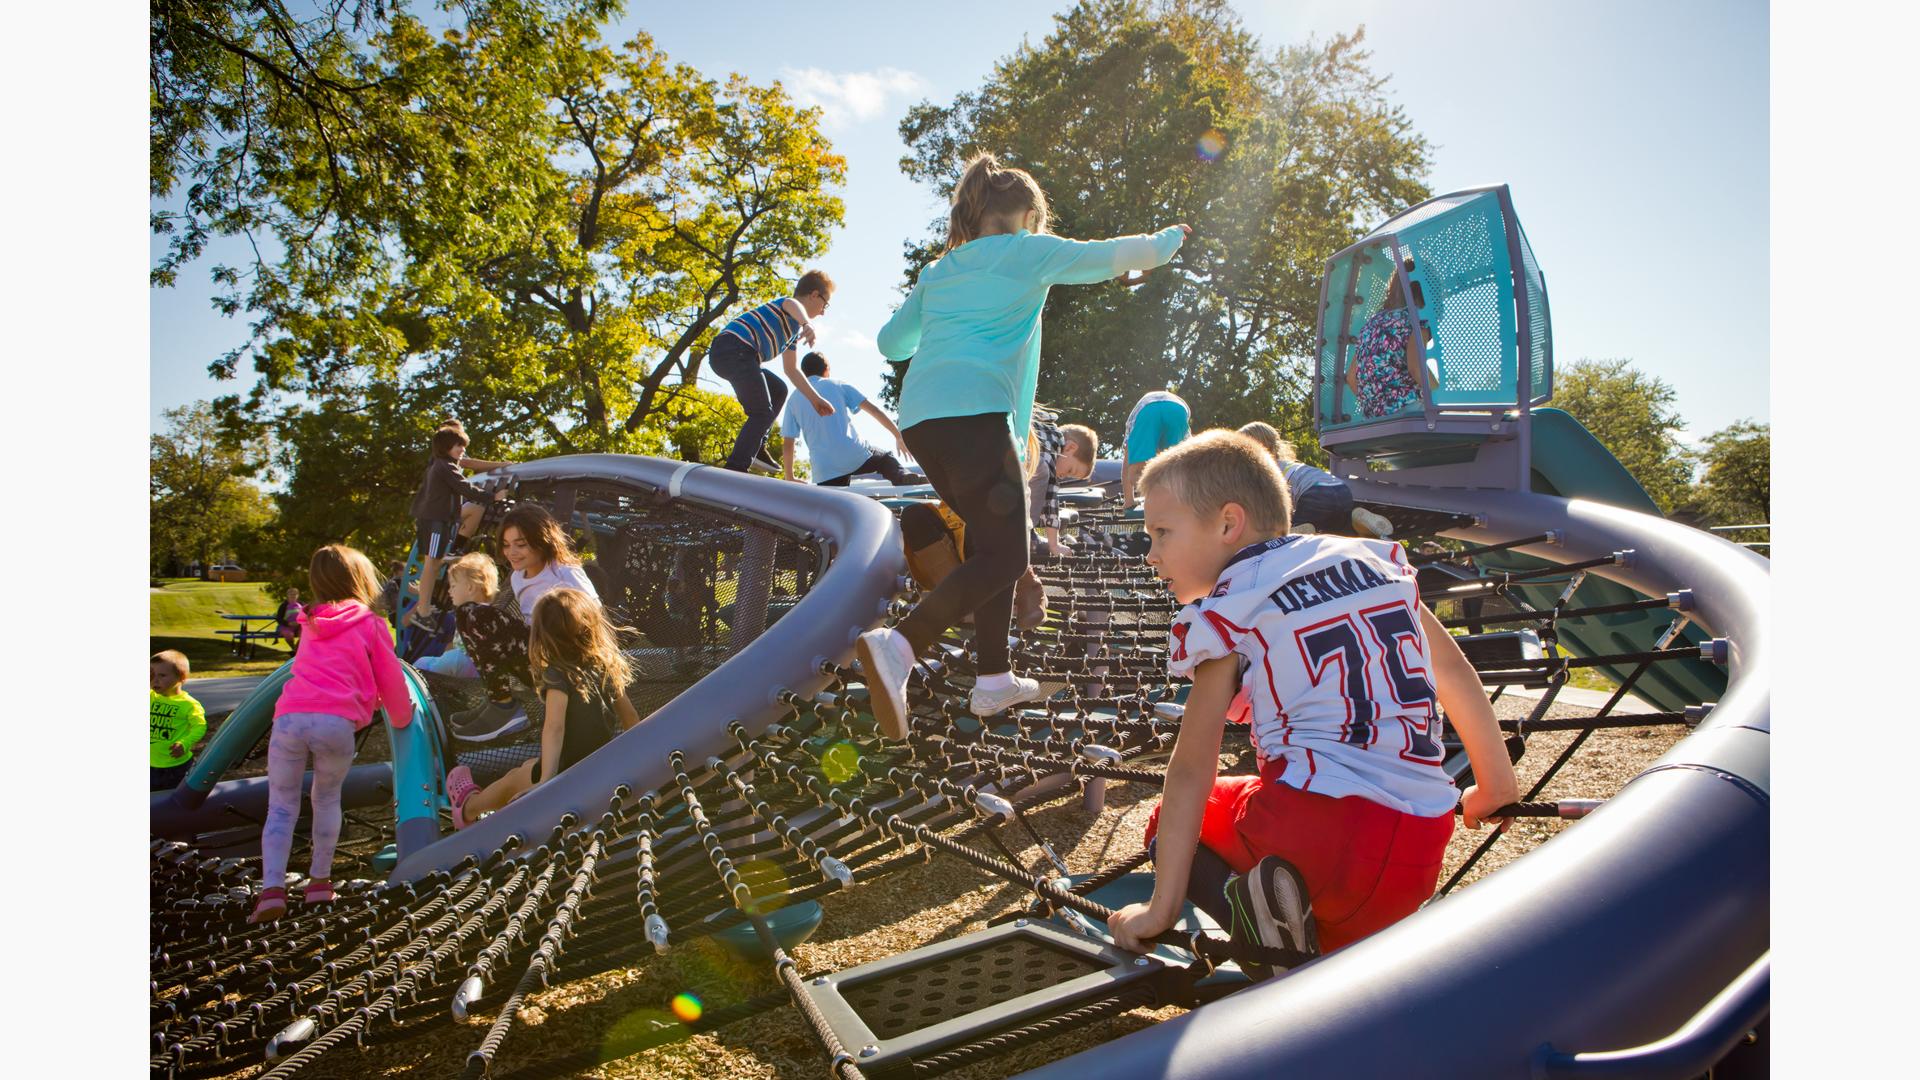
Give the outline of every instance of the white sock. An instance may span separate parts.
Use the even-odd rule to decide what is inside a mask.
[[[890,647],[899,659],[902,665],[909,668],[913,666],[916,658],[911,644],[903,633],[896,629],[889,628],[887,638]]]
[[[1010,671],[998,674],[977,676],[976,687],[984,691],[995,692],[1009,689],[1014,686],[1014,677]]]

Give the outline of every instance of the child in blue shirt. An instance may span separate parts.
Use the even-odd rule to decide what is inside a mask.
[[[816,392],[834,408],[824,417],[811,408],[796,408],[797,399],[789,399],[779,422],[783,435],[783,471],[785,479],[794,480],[795,443],[805,441],[810,451],[812,483],[821,486],[847,486],[855,474],[880,472],[889,483],[898,485],[919,482],[894,455],[870,446],[854,428],[854,411],[864,411],[892,433],[901,457],[909,456],[900,432],[892,420],[853,386],[830,378],[830,365],[820,352],[810,352],[801,360],[801,370]]]
[[[886,736],[903,739],[907,730],[906,681],[915,657],[970,611],[974,619],[979,674],[968,703],[975,715],[990,716],[1041,695],[1037,682],[1011,674],[1008,644],[1015,585],[1029,567],[1029,524],[1022,463],[1036,394],[1041,343],[1040,318],[1049,290],[1054,284],[1093,284],[1162,265],[1174,257],[1190,230],[1181,224],[1151,234],[1084,243],[1047,234],[1047,197],[1024,169],[1002,168],[990,153],[971,159],[954,192],[946,251],[922,271],[910,295],[878,334],[877,347],[888,360],[913,359],[902,384],[898,419],[907,446],[943,501],[966,523],[967,557],[895,629],[881,628],[862,635],[856,644],[876,718]]]

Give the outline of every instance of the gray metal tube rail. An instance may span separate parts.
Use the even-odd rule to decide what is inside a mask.
[[[693,506],[750,516],[825,539],[833,551],[828,567],[796,607],[706,677],[552,782],[543,783],[502,810],[401,860],[389,880],[407,881],[493,851],[509,836],[543,837],[569,813],[582,820],[597,819],[620,784],[641,792],[673,780],[668,754],[678,748],[693,761],[738,750],[726,728],[737,718],[750,734],[757,734],[786,711],[775,695],[784,688],[808,697],[828,685],[822,662],[849,663],[857,634],[880,622],[906,568],[893,514],[875,501],[842,491],[735,473],[714,467],[626,455],[599,454],[558,457],[513,466],[509,474],[523,484],[597,482],[655,491]]]

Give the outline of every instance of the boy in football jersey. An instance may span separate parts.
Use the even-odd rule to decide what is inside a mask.
[[[1118,945],[1137,950],[1176,921],[1183,900],[1190,898],[1240,939],[1311,954],[1349,944],[1414,912],[1434,889],[1459,802],[1468,828],[1506,821],[1488,815],[1518,798],[1517,782],[1481,681],[1452,639],[1421,602],[1404,551],[1397,542],[1320,535],[1290,536],[1286,483],[1264,448],[1240,433],[1214,429],[1157,456],[1142,476],[1151,564],[1185,606],[1170,628],[1169,670],[1193,681],[1161,801],[1147,827],[1157,872],[1152,900],[1120,910],[1108,924]],[[1217,760],[1227,711],[1244,685],[1260,775],[1216,778]],[[1438,705],[1462,739],[1478,783],[1461,793],[1443,771]]]

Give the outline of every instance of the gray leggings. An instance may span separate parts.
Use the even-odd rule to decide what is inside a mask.
[[[356,727],[343,717],[318,713],[291,713],[275,717],[268,752],[268,809],[262,835],[263,887],[284,887],[295,824],[299,815],[300,787],[310,756],[313,770],[310,877],[329,880],[342,820],[341,792],[354,756]]]

